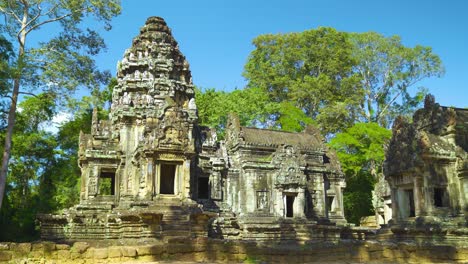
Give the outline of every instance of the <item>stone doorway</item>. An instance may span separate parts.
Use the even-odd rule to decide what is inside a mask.
[[[294,204],[296,196],[296,194],[285,194],[285,216],[289,218],[295,217],[294,216]]]
[[[209,178],[207,177],[199,177],[198,180],[198,198],[201,199],[209,199]]]
[[[434,188],[434,197],[433,195],[434,205],[436,207],[448,207],[449,205],[448,198],[446,192],[446,188],[438,187],[439,188]]]
[[[405,190],[406,196],[407,194],[408,201],[409,217],[415,217],[415,211],[414,194],[413,189],[408,189],[410,190]]]
[[[176,164],[166,164],[162,163],[160,167],[160,186],[159,193],[162,194],[175,194],[175,185],[176,175],[177,169]]]

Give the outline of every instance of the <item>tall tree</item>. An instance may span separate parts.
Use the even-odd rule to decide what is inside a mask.
[[[21,94],[31,94],[38,91],[48,93],[56,98],[65,97],[80,85],[96,88],[108,79],[109,75],[98,71],[91,56],[95,55],[105,48],[103,40],[96,31],[86,28],[82,25],[83,20],[92,17],[104,22],[106,29],[110,29],[110,19],[120,13],[120,0],[76,0],[72,1],[52,0],[0,0],[0,11],[4,17],[4,22],[1,26],[1,30],[8,35],[15,48],[15,62],[10,66],[16,68],[13,72],[11,86],[8,98],[10,98],[7,124],[0,176],[0,209],[2,204],[12,145],[13,130],[15,125],[18,101]],[[50,24],[55,24],[55,28],[60,28],[58,34],[32,48],[29,48],[29,38],[32,33],[44,31]]]
[[[262,35],[253,40],[255,48],[251,53],[245,67],[244,76],[249,80],[248,87],[257,87],[267,92],[273,101],[278,102],[287,101],[303,111],[307,116],[316,120],[324,133],[334,133],[339,132],[357,122],[376,122],[387,129],[396,115],[411,113],[424,97],[426,90],[422,89],[412,95],[410,89],[423,79],[434,76],[441,76],[444,71],[440,58],[427,46],[405,47],[398,36],[386,37],[375,32],[359,33],[349,33],[336,31],[332,28],[319,28],[298,33]]]
[[[0,232],[0,240],[28,240],[34,237],[36,233],[34,220],[36,214],[40,209],[41,202],[48,198],[39,195],[38,190],[42,184],[43,175],[48,167],[53,165],[57,156],[56,148],[58,144],[54,135],[42,129],[44,122],[50,121],[54,114],[55,106],[53,98],[47,94],[38,94],[40,95],[25,98],[19,105],[22,110],[17,114],[15,132],[13,136],[14,146],[12,147],[11,156],[9,167],[9,175],[7,182],[4,207],[0,212],[0,226],[2,226],[2,232]],[[4,138],[5,134],[3,129],[0,133],[0,137]]]
[[[10,62],[14,57],[14,55],[11,43],[2,35],[0,35],[0,98],[4,98],[8,96],[9,85],[8,81],[10,78],[11,70],[9,66]],[[7,113],[6,109],[8,108],[4,101],[0,99],[0,131],[6,128]]]
[[[431,48],[418,45],[414,47],[407,47],[402,44],[400,37],[396,36],[386,37],[380,34],[373,32],[368,32],[364,33],[353,33],[348,36],[353,46],[353,56],[356,62],[353,68],[360,79],[363,92],[363,98],[362,103],[359,107],[359,121],[364,122],[375,122],[388,129],[393,119],[398,115],[411,113],[422,101],[427,91],[421,88],[412,96],[409,89],[423,79],[434,76],[440,77],[444,72],[441,60],[437,55],[433,53]]]
[[[345,127],[352,124],[354,110],[353,106],[357,105],[362,96],[359,87],[359,80],[353,70],[355,63],[352,53],[352,45],[348,38],[346,33],[337,31],[332,28],[321,27],[317,29],[297,33],[261,35],[253,40],[255,48],[251,53],[245,66],[244,76],[248,79],[250,88],[257,87],[268,93],[274,102],[282,102],[287,101],[293,106],[303,111],[308,117],[319,121],[333,119],[325,116],[331,112],[341,114],[333,118],[334,127],[318,122],[324,132],[334,132],[340,127]]]

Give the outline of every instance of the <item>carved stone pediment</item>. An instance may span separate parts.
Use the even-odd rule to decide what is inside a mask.
[[[286,145],[279,148],[272,159],[272,163],[278,167],[278,171],[275,178],[275,186],[284,188],[290,186],[305,186],[307,180],[304,171],[306,164],[305,158],[301,155],[297,151],[293,146]]]

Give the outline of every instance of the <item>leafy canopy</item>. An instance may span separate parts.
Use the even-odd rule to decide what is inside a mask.
[[[330,135],[352,126],[355,122],[375,122],[388,129],[392,121],[398,114],[410,114],[422,101],[427,90],[422,88],[411,96],[411,88],[424,78],[442,75],[444,71],[440,58],[427,46],[405,47],[398,36],[386,37],[375,32],[357,33],[339,32],[332,28],[320,28],[297,33],[261,35],[253,40],[255,48],[251,53],[245,66],[244,75],[247,79],[249,88],[256,87],[267,93],[273,102],[286,102],[303,111],[306,116],[315,120],[324,133]]]
[[[274,35],[270,34],[258,36],[253,42],[255,48],[250,55],[245,66],[244,76],[249,80],[248,88],[256,87],[266,92],[273,102],[281,103],[286,102],[291,106],[282,106],[287,108],[293,106],[301,110],[307,117],[318,120],[325,119],[322,115],[329,111],[324,109],[335,108],[335,102],[341,102],[356,101],[358,92],[355,88],[359,81],[351,69],[355,63],[352,53],[352,46],[347,37],[347,33],[339,32],[332,28],[321,27],[315,30],[309,30],[298,33],[278,34]],[[340,126],[348,121],[351,109],[347,109],[342,119],[337,118],[335,122]],[[328,127],[323,124],[322,129],[328,131]]]

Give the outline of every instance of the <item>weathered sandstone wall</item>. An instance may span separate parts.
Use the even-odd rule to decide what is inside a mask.
[[[165,243],[157,242],[135,245],[95,245],[91,242],[76,242],[72,245],[49,242],[25,243],[0,243],[0,263],[78,263],[161,262],[218,262],[241,263],[395,263],[466,263],[468,259],[468,248],[464,248],[449,246],[419,245],[407,242],[348,241],[344,240],[338,243],[324,242],[303,245],[297,244],[257,244],[253,242],[230,242],[201,238],[191,240],[183,239],[174,239]]]

